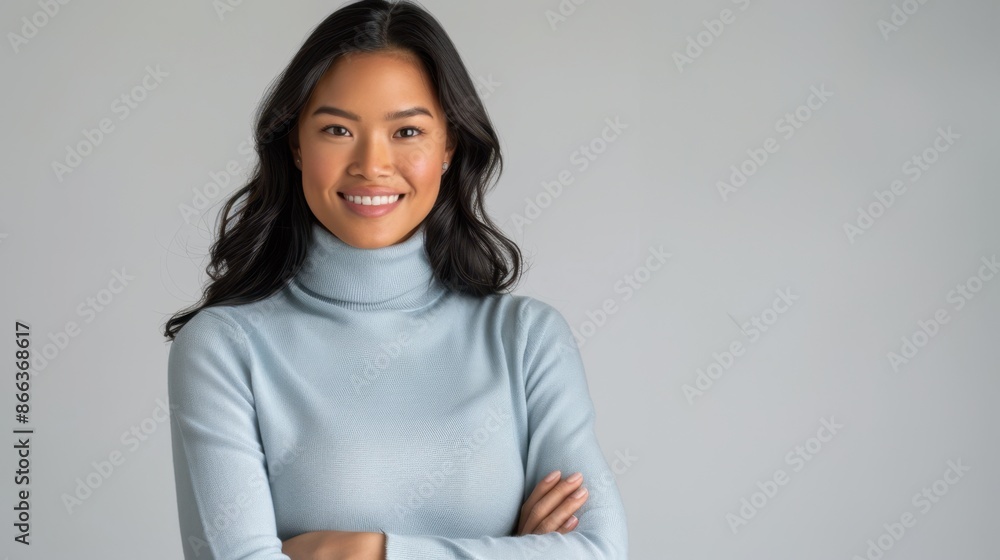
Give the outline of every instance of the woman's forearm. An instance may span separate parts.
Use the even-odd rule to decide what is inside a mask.
[[[293,560],[385,560],[385,535],[380,532],[320,531],[314,531],[301,534],[283,542],[282,552],[287,555]]]

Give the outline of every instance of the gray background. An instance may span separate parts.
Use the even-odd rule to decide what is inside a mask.
[[[974,280],[982,262],[1000,252],[997,186],[1000,65],[996,1],[746,2],[562,1],[565,20],[551,24],[545,12],[561,10],[558,1],[424,1],[456,42],[502,138],[507,169],[489,199],[491,214],[532,258],[533,266],[517,291],[554,304],[585,337],[581,350],[598,415],[598,435],[609,462],[630,455],[617,474],[629,518],[631,558],[766,558],[853,559],[882,538],[885,559],[994,558],[997,512],[997,350],[1000,339],[1000,278]],[[3,554],[11,558],[179,558],[180,550],[168,423],[161,421],[168,345],[158,333],[169,314],[198,300],[218,206],[246,178],[251,117],[262,94],[312,29],[340,2],[242,2],[220,16],[210,0],[70,2],[16,49],[9,41],[42,7],[35,1],[15,0],[0,6],[0,27],[9,39],[3,51],[3,184],[0,225],[6,360],[11,358],[14,320],[31,323],[36,352],[74,320],[80,332],[32,375],[31,549],[13,543],[14,437],[3,444]],[[52,166],[107,117],[115,126],[73,171],[58,177]],[[771,137],[778,147],[739,189],[723,198],[717,186]],[[888,357],[941,309],[948,318],[903,366],[894,369]],[[689,400],[684,390],[735,342],[745,348],[700,397]],[[907,189],[853,240],[844,231],[896,180]],[[116,450],[125,460],[71,511],[63,501]],[[148,66],[168,74],[126,115],[113,103],[141,83]],[[116,270],[135,279],[89,316],[78,307],[108,288]],[[724,9],[732,10],[718,37],[702,32],[702,51],[680,66],[676,59]],[[787,139],[778,120],[797,110],[810,118]],[[4,382],[5,424],[14,429],[12,375]],[[780,468],[788,478],[771,496],[754,495]],[[642,270],[651,247],[671,254],[657,271]],[[758,339],[740,325],[762,315],[773,323]],[[912,11],[898,30],[881,31],[879,21],[891,22],[895,7]],[[915,522],[897,540],[885,528],[909,512]],[[770,312],[778,289],[798,297],[783,313]],[[903,164],[923,156],[936,159],[917,179]],[[544,185],[563,173],[574,181],[546,199]],[[743,501],[767,502],[733,530]],[[228,165],[238,171],[222,189],[205,186]],[[978,292],[960,308],[950,292],[965,283]],[[944,152],[933,148],[939,127],[958,135]],[[186,221],[179,209],[199,202],[198,190],[211,204]],[[628,126],[609,142],[602,141],[608,119]],[[628,299],[620,287],[628,274],[643,280]],[[829,418],[844,426],[831,438],[819,428]],[[129,445],[121,436],[135,426],[145,439]],[[960,479],[946,473],[950,461],[969,467]],[[824,102],[810,100],[812,86],[833,92]],[[796,446],[808,447],[809,461],[793,459]],[[913,500],[926,486],[937,501]],[[578,150],[595,149],[585,169]],[[615,313],[597,317],[606,300]],[[527,215],[528,200],[545,206]]]

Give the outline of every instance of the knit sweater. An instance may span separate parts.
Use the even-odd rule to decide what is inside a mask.
[[[285,559],[280,542],[306,532],[325,530],[379,532],[386,534],[386,560],[447,559],[512,560],[623,560],[627,558],[626,516],[616,483],[594,432],[595,413],[579,351],[567,322],[554,307],[528,296],[507,294],[477,297],[447,289],[436,279],[424,247],[426,232],[423,224],[407,241],[372,250],[351,247],[314,221],[303,267],[281,290],[258,302],[202,308],[179,330],[170,347],[167,367],[173,461],[181,536],[185,559]],[[580,522],[571,532],[515,536],[522,504],[545,475],[558,468],[564,477],[579,470],[590,493],[576,514]]]

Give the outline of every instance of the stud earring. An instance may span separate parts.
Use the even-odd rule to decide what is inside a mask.
[[[447,171],[448,167],[449,167],[449,163],[448,162],[444,162],[442,166],[443,171]]]

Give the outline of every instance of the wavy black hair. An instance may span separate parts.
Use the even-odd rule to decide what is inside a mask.
[[[514,287],[523,272],[521,250],[491,221],[484,207],[484,196],[502,170],[501,146],[472,80],[456,48],[438,21],[414,1],[361,0],[340,7],[315,28],[280,76],[269,87],[255,117],[255,147],[258,159],[249,182],[228,199],[218,217],[218,237],[210,249],[209,280],[202,300],[186,310],[179,311],[167,321],[163,334],[171,341],[183,325],[202,308],[219,305],[247,303],[263,299],[281,289],[298,272],[306,256],[312,223],[316,221],[303,196],[301,172],[293,163],[289,140],[316,84],[340,55],[356,52],[406,51],[418,57],[430,78],[445,113],[449,137],[454,139],[455,150],[448,170],[443,176],[437,201],[423,223],[426,230],[426,250],[436,278],[449,289],[479,296],[501,293]]]

